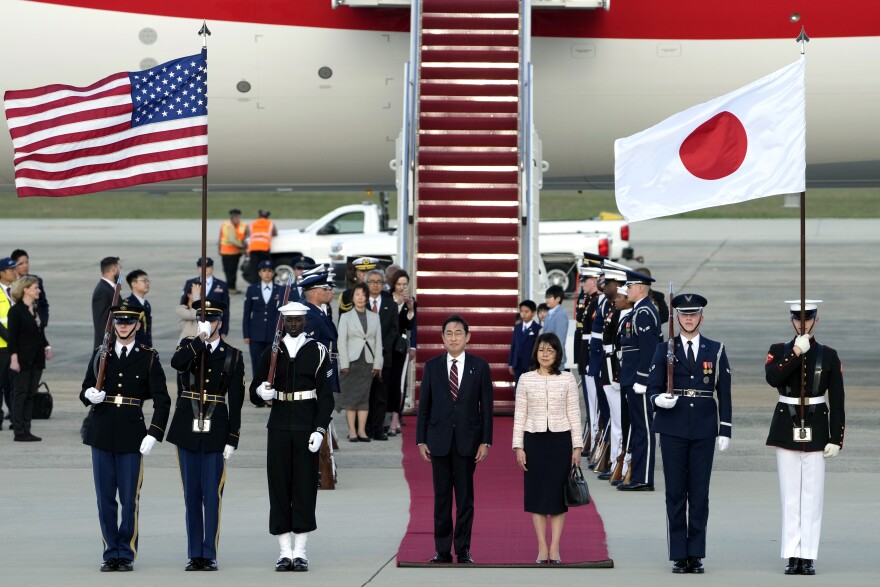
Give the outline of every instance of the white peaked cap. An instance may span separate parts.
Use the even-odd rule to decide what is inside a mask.
[[[279,308],[280,313],[285,316],[302,316],[306,315],[308,311],[308,307],[298,302],[290,302]]]

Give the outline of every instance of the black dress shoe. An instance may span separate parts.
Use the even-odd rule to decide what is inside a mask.
[[[460,564],[474,564],[474,561],[469,551],[465,550],[457,555],[457,562]]]
[[[796,575],[801,574],[801,559],[795,557],[791,557],[788,559],[788,563],[784,570],[784,575]]]
[[[292,560],[286,557],[278,559],[275,566],[275,572],[284,572],[291,571],[292,567]]]
[[[547,564],[549,563],[549,559],[543,559],[539,558],[534,562],[537,564]]]
[[[610,479],[612,475],[611,471],[602,471],[604,472],[600,472],[597,476],[597,479],[602,480],[610,480]]]
[[[815,575],[816,573],[812,559],[799,559],[801,566],[801,575]]]
[[[202,569],[204,571],[217,571],[218,567],[216,559],[211,559],[203,558],[202,561],[203,564]]]
[[[628,484],[624,483],[617,486],[617,489],[621,491],[654,491],[654,486],[646,483],[630,483]]]
[[[307,559],[298,557],[293,559],[292,567],[292,571],[297,572],[304,572],[308,571],[308,563]]]
[[[38,442],[42,440],[42,438],[34,435],[28,432],[26,440],[32,442]]]
[[[688,573],[697,574],[704,574],[704,568],[700,558],[696,557],[689,557],[687,562],[688,564]]]
[[[451,553],[444,553],[436,552],[433,558],[428,561],[428,563],[435,564],[449,564],[453,562]]]
[[[688,572],[688,561],[685,559],[679,559],[674,561],[672,568],[672,573],[677,574],[684,574]]]
[[[552,565],[560,565],[562,564],[562,560],[560,559],[549,559],[547,562]]]
[[[118,559],[118,565],[117,572],[128,572],[133,571],[133,567],[132,560],[128,559]]]
[[[187,563],[185,567],[185,571],[198,571],[202,570],[203,564],[201,557],[192,557]]]
[[[357,439],[360,442],[371,442],[371,438],[367,436],[368,437],[364,437],[358,436]]]
[[[359,438],[357,436],[351,437],[352,436],[348,437],[349,442],[358,442],[359,440]]]
[[[116,558],[111,558],[101,563],[100,572],[113,572],[117,571],[118,566]]]
[[[616,480],[610,481],[610,484],[615,487],[617,487],[623,484],[623,480],[622,479],[618,479]]]
[[[388,436],[386,433],[382,432],[381,433],[375,434],[371,436],[372,440],[381,441],[386,441],[388,440]]]

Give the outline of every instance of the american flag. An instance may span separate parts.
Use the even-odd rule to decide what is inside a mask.
[[[4,107],[14,149],[15,184],[19,196],[70,196],[155,182],[207,175],[207,49],[200,54],[173,60],[144,71],[114,74],[86,87],[51,85],[35,89],[7,91],[4,96]]]

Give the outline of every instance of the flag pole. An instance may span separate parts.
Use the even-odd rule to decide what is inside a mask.
[[[800,313],[801,335],[806,334],[806,312],[805,308],[806,300],[806,216],[805,208],[806,201],[805,190],[800,193]],[[801,387],[799,411],[802,433],[805,427],[805,409],[804,402],[806,391],[806,353],[801,353]],[[805,45],[810,40],[803,26],[796,40],[800,47],[800,55],[805,58]]]
[[[206,319],[205,308],[207,294],[206,289],[207,243],[207,171],[202,177],[201,216],[201,250],[200,277],[201,281],[200,296],[200,308],[202,320]],[[205,429],[205,352],[200,353],[199,401],[198,430],[202,433]],[[207,50],[207,37],[211,34],[204,20],[198,35],[202,37],[203,49]]]

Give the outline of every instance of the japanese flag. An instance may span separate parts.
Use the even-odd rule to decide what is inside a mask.
[[[805,190],[805,64],[803,56],[796,62],[733,92],[674,115],[653,127],[632,136],[615,141],[615,192],[618,209],[631,222],[785,193],[798,193]]]

